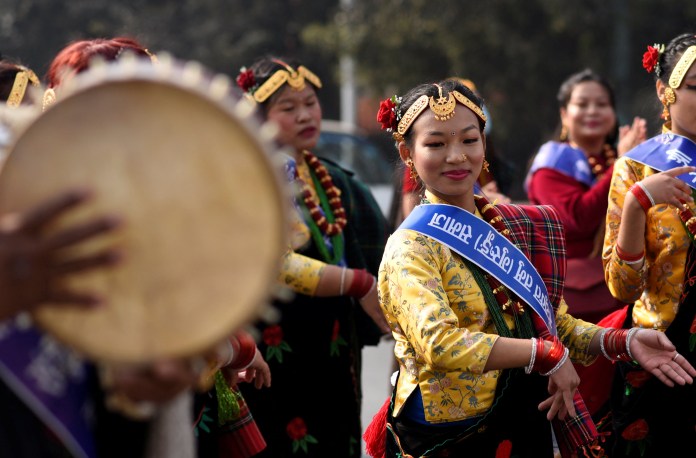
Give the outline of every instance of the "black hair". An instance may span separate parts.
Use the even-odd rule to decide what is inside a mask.
[[[595,82],[605,89],[609,97],[611,107],[616,115],[616,101],[615,92],[612,86],[607,79],[588,68],[578,72],[573,74],[566,79],[561,85],[557,94],[557,101],[560,108],[567,108],[569,102],[573,91],[577,85],[586,82]],[[614,128],[607,136],[606,143],[614,147],[618,137],[618,117],[617,119]]]
[[[696,46],[696,34],[692,33],[684,33],[674,38],[673,38],[665,48],[664,52],[660,54],[658,62],[660,67],[660,76],[655,75],[655,78],[661,80],[667,85],[673,70],[683,53],[691,46]]]

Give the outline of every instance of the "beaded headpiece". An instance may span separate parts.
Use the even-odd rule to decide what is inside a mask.
[[[40,82],[34,71],[22,66],[17,66],[21,69],[15,76],[14,82],[8,98],[6,104],[11,107],[15,107],[19,106],[24,97],[29,84],[36,87],[40,86]]]
[[[696,58],[696,46],[690,46],[681,56],[674,68],[669,79],[669,86],[674,89],[677,89],[681,84],[685,75],[693,63]]]
[[[455,114],[456,103],[458,102],[471,110],[486,124],[487,118],[482,109],[468,98],[456,90],[450,91],[447,97],[443,96],[441,85],[435,85],[438,89],[438,97],[422,95],[416,100],[402,116],[400,108],[401,98],[395,96],[381,102],[377,120],[381,123],[382,128],[392,133],[393,138],[397,141],[402,141],[406,133],[416,118],[429,106],[437,121],[445,121],[452,118]]]
[[[252,70],[244,68],[241,69],[237,79],[237,84],[246,94],[251,99],[258,103],[264,102],[286,83],[294,90],[299,91],[303,90],[306,86],[305,79],[317,88],[322,88],[321,80],[312,72],[304,66],[300,66],[295,69],[286,63],[275,59],[272,61],[285,67],[274,72],[261,86],[257,84]]]

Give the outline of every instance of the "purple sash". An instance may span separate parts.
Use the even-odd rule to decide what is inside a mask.
[[[88,396],[87,379],[88,371],[82,359],[47,335],[32,327],[28,316],[21,315],[15,319],[0,322],[0,377],[22,402],[33,411],[46,427],[53,431],[70,453],[79,458],[90,458],[96,456],[95,445],[89,423],[91,412]]]
[[[680,166],[696,166],[696,145],[688,138],[669,132],[658,135],[647,140],[634,148],[624,156],[628,158],[662,172]],[[696,190],[696,172],[678,175],[677,177]]]
[[[596,178],[592,173],[586,156],[580,149],[574,148],[567,143],[555,142],[551,141],[544,144],[536,155],[525,180],[524,185],[526,191],[533,174],[538,170],[544,168],[551,168],[580,182],[588,186],[592,186],[595,182]]]

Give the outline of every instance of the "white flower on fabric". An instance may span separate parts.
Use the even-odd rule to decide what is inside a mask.
[[[73,380],[80,380],[84,378],[85,374],[83,362],[74,352],[60,344],[49,336],[45,335],[41,339],[36,354],[31,362],[27,367],[27,375],[35,380],[38,388],[47,394],[58,397],[64,396],[68,383]]]

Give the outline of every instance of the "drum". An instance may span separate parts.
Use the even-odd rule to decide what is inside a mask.
[[[22,212],[70,188],[92,188],[96,196],[80,209],[69,213],[48,230],[53,231],[109,213],[123,217],[124,226],[112,234],[84,243],[61,254],[68,258],[96,252],[113,245],[124,253],[124,262],[113,268],[100,269],[63,280],[70,289],[97,292],[108,302],[97,310],[44,304],[33,315],[38,326],[93,360],[109,363],[141,363],[164,357],[187,357],[206,350],[235,330],[257,318],[273,291],[282,254],[287,247],[289,201],[281,164],[275,164],[268,127],[256,122],[249,102],[231,95],[226,78],[208,75],[200,65],[161,58],[157,64],[128,58],[112,64],[101,64],[72,78],[65,89],[57,93],[57,101],[27,126],[12,145],[0,175],[0,212]]]

